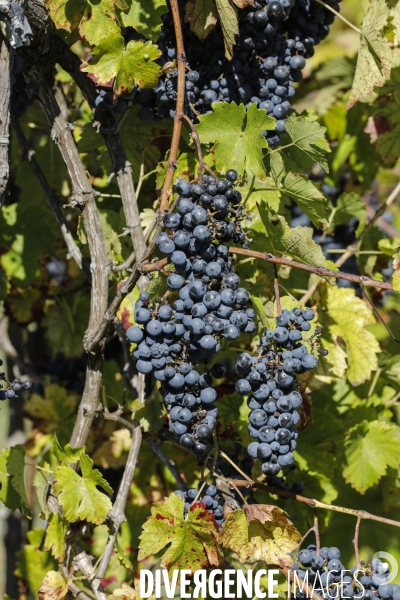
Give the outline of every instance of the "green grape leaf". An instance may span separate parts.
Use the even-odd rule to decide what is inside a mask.
[[[326,139],[326,128],[322,126],[317,122],[307,117],[290,115],[285,123],[286,131],[293,142],[283,151],[288,158],[299,166],[301,171],[308,170],[317,162],[327,173],[329,170],[327,156],[331,151],[328,141]]]
[[[115,4],[114,0],[101,0],[101,3],[95,0],[87,3],[87,7],[79,26],[79,34],[83,37],[92,45],[99,45],[111,36],[118,37],[121,35],[120,30],[120,26],[118,22],[115,10]]]
[[[155,86],[161,73],[160,67],[154,61],[158,59],[161,53],[157,46],[148,41],[144,42],[140,40],[131,41],[125,46],[124,38],[120,34],[112,33],[105,39],[100,40],[99,44],[93,49],[93,57],[89,63],[83,63],[81,70],[88,73],[89,77],[98,85],[105,85],[115,78],[114,91],[117,96],[124,92],[131,91],[136,84],[142,87],[150,88]]]
[[[163,273],[154,272],[150,282],[146,288],[146,292],[150,295],[151,299],[156,299],[163,296],[168,289],[167,278]]]
[[[276,184],[280,191],[284,193],[295,201],[298,205],[308,216],[314,225],[321,228],[327,225],[327,202],[325,197],[305,175],[291,172],[286,172],[285,163],[281,154],[274,152],[271,156],[271,171]]]
[[[400,292],[400,246],[393,256],[393,261],[392,265],[394,270],[392,277],[392,281],[393,287],[395,291]]]
[[[143,162],[145,173],[153,170],[162,159],[169,146],[173,123],[173,119],[165,119],[159,122],[144,122],[139,119],[138,114],[141,106],[133,106],[124,120],[120,132],[121,138],[127,153],[127,157],[132,166],[134,177],[139,178],[140,174],[140,166]],[[101,143],[101,136],[99,133],[99,143]]]
[[[156,42],[161,32],[162,26],[161,16],[169,11],[165,0],[153,0],[145,3],[140,0],[127,0],[128,7],[127,11],[120,12],[120,19],[125,28],[130,26],[154,42]]]
[[[26,581],[29,589],[37,591],[40,587],[43,579],[47,572],[58,567],[57,561],[51,556],[50,552],[42,552],[41,546],[44,535],[44,529],[33,529],[27,533],[28,544],[24,545],[22,550],[17,554],[18,558],[17,567],[15,574],[20,578]]]
[[[330,220],[329,230],[333,231],[336,226],[348,223],[350,218],[354,216],[358,221],[363,222],[367,214],[365,202],[363,200],[357,193],[351,192],[342,194],[338,198],[336,206],[333,210]]]
[[[66,542],[66,535],[69,524],[68,521],[57,513],[51,513],[49,516],[44,545],[44,549],[50,551],[51,553],[58,562],[64,562],[67,547]]]
[[[50,16],[57,29],[63,29],[70,32],[77,28],[81,21],[87,5],[87,0],[45,0],[46,7],[49,10]]]
[[[52,453],[61,464],[66,466],[70,463],[74,463],[78,462],[85,451],[85,447],[79,448],[71,448],[70,444],[65,445],[64,449],[62,449],[55,433],[52,440],[51,449]]]
[[[66,519],[70,522],[75,522],[81,520],[86,520],[95,524],[99,525],[103,523],[112,507],[112,504],[108,496],[97,490],[96,486],[101,486],[107,493],[112,494],[113,490],[97,469],[93,469],[93,461],[86,455],[82,455],[80,459],[80,464],[82,476],[78,475],[72,468],[65,466],[59,466],[54,476],[55,483],[53,488],[58,497],[61,507],[63,508]]]
[[[31,517],[32,515],[27,498],[24,479],[25,461],[25,448],[21,445],[17,445],[3,450],[0,456],[0,481],[2,484],[0,491],[0,499],[7,507],[13,511],[20,509],[26,516]]]
[[[202,41],[206,39],[209,33],[214,29],[218,19],[218,14],[214,0],[188,0],[185,7],[185,22],[189,22],[191,31]]]
[[[90,305],[90,300],[86,294],[82,293],[78,293],[67,297],[62,296],[59,302],[49,303],[43,323],[46,329],[46,334],[47,340],[54,353],[61,352],[68,358],[80,356],[83,350],[82,339],[87,327]]]
[[[164,419],[162,398],[160,392],[161,383],[157,382],[153,390],[149,397],[145,401],[135,412],[135,418],[139,419],[140,426],[144,431],[155,435],[163,426],[165,421]]]
[[[11,452],[11,448],[7,448],[9,449],[4,449],[0,455],[0,481],[1,485],[0,494],[0,501],[4,503],[6,507],[13,511],[17,510],[21,505],[21,501],[20,496],[16,489],[13,487],[11,478],[8,472],[7,461],[9,457]]]
[[[247,111],[243,104],[213,103],[214,112],[199,117],[200,122],[197,129],[202,144],[214,143],[214,159],[218,171],[222,173],[231,168],[236,170],[239,175],[243,175],[245,171],[250,175],[265,177],[265,168],[263,162],[263,150],[269,146],[261,133],[266,130],[273,130],[275,126],[275,120],[267,116],[265,110],[259,110],[255,103],[251,104]]]
[[[143,526],[143,531],[140,537],[140,542],[138,560],[142,560],[161,551],[165,546],[170,545],[161,560],[161,566],[169,571],[171,577],[174,570],[189,569],[193,572],[204,567],[223,565],[224,559],[217,540],[218,532],[218,527],[212,514],[206,511],[203,504],[197,503],[189,509],[187,518],[184,520],[183,501],[177,494],[173,494],[167,498],[154,503],[151,509],[151,515]]]
[[[313,229],[299,226],[291,229],[284,218],[271,210],[262,210],[260,214],[269,238],[275,252],[288,255],[300,262],[317,267],[332,268],[332,264],[328,263],[323,254],[320,246],[313,241]]]
[[[269,321],[267,315],[266,315],[264,306],[260,298],[257,297],[250,294],[250,299],[254,309],[263,327],[268,328],[269,328]]]
[[[382,87],[386,81],[390,76],[393,59],[393,45],[385,34],[384,30],[388,22],[390,15],[390,9],[386,0],[372,0],[364,17],[361,27],[360,45],[358,54],[357,65],[352,87],[346,108],[349,109],[366,96],[371,95],[374,91],[374,87]]]
[[[47,499],[49,487],[51,484],[52,472],[47,473],[47,471],[40,469],[38,469],[35,474],[33,480],[33,485],[36,489],[36,493],[40,507],[46,518],[48,511],[47,504]],[[49,464],[45,462],[42,466],[42,468],[50,471]]]
[[[396,424],[377,421],[363,421],[349,431],[345,441],[345,454],[347,464],[342,472],[346,481],[361,494],[374,485],[385,475],[388,467],[397,468],[400,463],[400,429]]]
[[[236,43],[236,37],[239,33],[238,13],[236,7],[232,1],[233,0],[215,0],[215,3],[219,17],[223,35],[225,50],[225,55],[228,60],[233,59],[233,47]]]
[[[243,509],[230,512],[223,524],[219,537],[221,545],[234,551],[243,565],[252,558],[264,561],[269,564],[286,564],[290,554],[297,548],[302,536],[296,529],[283,510],[275,506],[256,504],[246,505]]]
[[[325,312],[319,316],[325,323],[332,338],[337,344],[344,343],[348,362],[347,376],[352,385],[359,385],[371,378],[371,372],[378,368],[378,355],[380,347],[376,337],[366,329],[366,326],[374,324],[375,320],[371,309],[368,304],[355,295],[355,290],[333,287],[328,289],[325,301]]]

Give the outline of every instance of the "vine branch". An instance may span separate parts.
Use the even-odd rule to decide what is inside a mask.
[[[366,511],[348,508],[325,503],[315,499],[313,499],[298,495],[294,493],[281,490],[262,484],[252,481],[237,480],[233,479],[232,484],[238,487],[250,487],[253,489],[259,489],[287,498],[293,499],[299,502],[306,504],[312,508],[319,508],[351,515],[357,517],[360,521],[363,519],[377,521],[391,526],[400,527],[400,522],[390,519],[372,514]]]
[[[182,127],[182,117],[184,109],[185,83],[185,71],[186,59],[183,40],[183,36],[179,11],[178,0],[170,0],[170,4],[175,32],[178,69],[177,86],[177,97],[172,138],[168,163],[167,170],[160,197],[160,212],[162,213],[168,210],[169,202],[169,195],[172,185],[174,172],[176,168],[176,164]]]

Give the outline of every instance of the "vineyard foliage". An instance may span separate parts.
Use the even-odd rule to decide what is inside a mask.
[[[139,599],[137,577],[141,568],[188,569],[290,565],[304,535],[314,524],[314,511],[306,504],[263,489],[229,488],[229,479],[247,479],[325,502],[400,520],[400,212],[398,194],[400,143],[400,0],[343,1],[330,33],[308,60],[279,144],[270,143],[278,120],[255,102],[217,102],[193,124],[183,117],[178,147],[170,144],[179,115],[144,119],[139,98],[178,68],[180,57],[162,62],[159,41],[170,5],[163,0],[27,0],[23,8],[33,30],[31,45],[10,50],[17,79],[11,95],[10,174],[0,220],[0,345],[8,379],[32,380],[32,388],[0,403],[4,449],[0,455],[0,499],[7,509],[22,515],[24,540],[16,556],[6,556],[16,575],[13,581],[8,568],[7,592],[29,599],[59,600],[82,589],[98,600]],[[242,195],[241,243],[228,242],[241,287],[247,289],[256,327],[233,341],[222,340],[218,352],[203,369],[209,375],[216,362],[225,365],[219,376],[212,372],[219,420],[207,444],[208,459],[182,447],[169,430],[169,413],[163,400],[161,380],[138,373],[126,330],[137,324],[135,306],[145,289],[153,306],[179,299],[166,279],[177,270],[152,241],[164,211],[179,197],[175,187],[180,180],[193,181],[202,173],[223,178],[229,169],[237,172],[234,188]],[[308,339],[320,339],[317,368],[298,375],[303,402],[297,444],[293,445],[294,464],[272,479],[263,472],[260,459],[249,458],[247,448],[251,441],[247,395],[239,395],[234,365],[243,351],[257,357],[266,330],[275,328],[279,312],[308,306],[316,313]],[[228,63],[234,54],[241,14],[254,0],[186,0],[183,21],[203,44],[218,34]],[[349,565],[353,557],[354,517],[333,510],[317,509],[322,546],[338,546]],[[359,541],[360,557],[368,561],[376,551],[385,550],[400,560],[397,529],[375,521],[362,521]],[[211,485],[219,475],[224,481],[217,486],[226,506],[222,526],[200,501],[184,511],[184,496],[173,492],[196,488],[206,477]],[[95,108],[99,89],[107,89],[115,108],[120,98],[129,104],[123,116]],[[16,417],[24,433],[13,438]],[[282,575],[281,598],[287,597]]]

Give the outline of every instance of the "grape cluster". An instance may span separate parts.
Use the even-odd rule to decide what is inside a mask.
[[[254,310],[246,307],[249,301],[249,293],[240,286],[240,278],[234,271],[226,242],[233,240],[237,243],[248,244],[240,225],[243,214],[241,195],[233,186],[238,174],[233,170],[228,170],[225,178],[217,179],[203,175],[202,184],[179,180],[174,190],[179,194],[175,212],[166,214],[163,220],[166,231],[157,236],[156,243],[161,253],[169,257],[174,269],[167,278],[169,293],[177,295],[177,299],[170,304],[165,300],[151,302],[147,293],[142,293],[135,305],[134,317],[136,324],[127,330],[127,338],[138,345],[133,353],[138,371],[145,374],[154,373],[154,377],[162,383],[161,389],[170,418],[170,430],[179,437],[181,445],[201,455],[207,449],[201,440],[207,439],[215,428],[218,412],[213,403],[217,398],[217,392],[212,386],[212,377],[199,364],[206,364],[220,351],[222,340],[232,341],[237,339],[241,332],[252,333],[256,330]],[[222,378],[226,372],[222,364],[215,364],[210,372],[216,378]]]
[[[223,503],[224,504],[223,498],[219,496],[217,488],[214,485],[210,484],[205,486],[201,494],[195,503],[203,503],[206,510],[212,514],[213,514],[218,525],[222,525],[224,521]],[[184,516],[186,517],[191,506],[197,497],[202,483],[201,481],[199,484],[199,489],[191,488],[185,492],[178,490],[174,492],[174,493],[182,498],[184,502]]]
[[[304,310],[297,308],[290,311],[285,309],[276,319],[276,328],[267,330],[262,338],[257,357],[246,353],[241,353],[236,360],[235,368],[240,378],[234,387],[239,395],[249,396],[247,403],[250,410],[248,431],[251,437],[257,440],[249,445],[248,452],[252,458],[259,458],[262,463],[262,471],[269,476],[277,475],[282,468],[289,467],[294,463],[293,451],[296,447],[298,434],[296,427],[300,420],[300,415],[298,411],[302,404],[302,396],[296,389],[297,385],[296,376],[317,367],[319,359],[311,352],[315,349],[326,355],[327,350],[321,350],[318,338],[321,330],[317,329],[311,339],[307,340],[310,344],[311,353],[302,342],[304,333],[311,330],[311,322],[316,315],[309,307]]]
[[[8,381],[4,372],[0,372],[0,380],[5,384],[6,390],[3,389],[4,385],[0,383],[0,402],[8,399],[18,398],[18,393],[22,390],[29,390],[32,386],[32,384],[28,379],[23,382],[19,379],[15,379],[12,383]],[[3,362],[0,358],[0,368],[3,364]]]
[[[279,143],[281,134],[285,132],[285,123],[290,107],[290,100],[295,94],[293,83],[301,81],[307,58],[313,55],[315,46],[329,34],[329,25],[333,22],[334,14],[315,0],[257,0],[253,6],[239,10],[239,31],[234,48],[232,61],[226,58],[222,32],[219,26],[209,34],[203,43],[190,31],[190,24],[184,22],[186,1],[179,2],[188,68],[185,84],[185,112],[194,122],[200,114],[211,112],[213,102],[230,102],[243,103],[248,107],[252,102],[276,119],[276,131],[265,131],[264,135],[271,146]],[[139,114],[142,119],[147,121],[173,114],[177,95],[177,69],[173,68],[177,55],[172,15],[168,13],[163,16],[163,30],[158,42],[163,53],[160,62],[166,72],[154,89],[153,97],[147,95]],[[328,0],[327,4],[339,11],[339,0]]]
[[[111,87],[102,87],[97,89],[97,96],[95,102],[96,108],[102,112],[106,112],[110,110],[112,114],[116,115],[117,117],[123,115],[127,110],[129,105],[136,96],[138,88],[136,87],[130,92],[122,93],[117,99],[114,95],[114,93]]]
[[[400,600],[400,585],[387,583],[390,577],[388,565],[375,557],[367,566],[362,560],[359,570],[354,566],[346,570],[340,559],[341,553],[337,547],[322,547],[318,553],[315,545],[311,544],[307,548],[300,551],[298,557],[298,563],[295,563],[293,568],[302,580],[308,572],[308,583],[314,587],[316,592],[325,598],[330,598],[334,600],[339,600],[343,598],[355,598],[369,600]],[[294,596],[296,600],[305,600],[308,592],[297,589]]]

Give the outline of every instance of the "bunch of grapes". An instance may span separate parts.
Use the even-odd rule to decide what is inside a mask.
[[[32,387],[32,383],[28,380],[25,380],[23,383],[20,379],[16,379],[12,382],[8,381],[5,373],[1,371],[0,375],[0,379],[5,385],[6,389],[3,389],[4,385],[0,383],[0,402],[9,399],[18,398],[18,392],[21,392],[23,390],[28,390]],[[3,364],[3,362],[0,358],[0,368]]]
[[[222,340],[232,341],[237,339],[241,332],[252,333],[256,330],[254,309],[245,307],[249,301],[249,294],[240,284],[240,278],[234,271],[228,247],[224,242],[248,243],[240,225],[244,214],[240,194],[233,186],[238,174],[233,170],[228,170],[225,178],[217,179],[204,175],[201,184],[180,180],[174,188],[179,195],[175,211],[164,216],[164,225],[167,231],[160,234],[156,241],[160,252],[168,256],[175,270],[166,278],[169,291],[168,299],[152,302],[146,292],[142,293],[135,305],[134,317],[136,324],[127,330],[127,338],[138,345],[133,353],[138,371],[145,374],[154,373],[154,377],[160,382],[165,404],[170,416],[170,430],[179,437],[180,444],[200,455],[207,450],[201,440],[209,438],[216,426],[218,411],[214,404],[218,394],[212,385],[212,378],[206,371],[206,366],[220,350]],[[220,378],[226,374],[223,365],[216,363],[211,370],[213,377]],[[175,294],[176,299],[170,303],[171,294]]]
[[[262,463],[262,471],[269,476],[277,475],[282,468],[291,466],[294,462],[293,451],[296,447],[298,434],[296,427],[300,420],[300,415],[298,411],[302,404],[302,397],[298,390],[297,376],[317,367],[319,359],[312,353],[315,349],[326,355],[327,351],[320,348],[319,338],[320,330],[316,329],[314,335],[306,341],[310,346],[310,353],[304,343],[304,334],[312,328],[310,323],[315,317],[314,311],[307,307],[304,311],[296,307],[293,311],[285,310],[276,319],[276,328],[267,330],[262,338],[257,357],[243,352],[238,356],[235,367],[240,378],[236,383],[235,389],[240,395],[249,396],[247,403],[250,410],[248,431],[251,437],[257,440],[249,445],[248,452],[252,458],[259,458]]]
[[[98,94],[95,101],[95,105],[101,112],[105,112],[109,110],[118,117],[124,114],[128,108],[129,105],[136,96],[138,88],[136,87],[130,92],[122,93],[117,99],[111,87],[100,87],[96,89]]]
[[[355,598],[369,600],[400,600],[400,586],[388,583],[390,576],[388,565],[375,557],[368,566],[361,560],[360,570],[354,566],[346,570],[340,559],[341,553],[337,547],[322,547],[318,553],[315,545],[311,544],[308,548],[300,551],[298,557],[298,563],[294,563],[294,569],[300,578],[304,579],[308,573],[308,581],[318,594],[326,598],[337,600],[344,598]],[[308,592],[297,589],[294,596],[296,600],[305,600]]]
[[[200,496],[196,501],[196,503],[203,503],[206,510],[212,514],[213,514],[218,525],[222,525],[224,521],[224,513],[223,509],[224,501],[219,495],[216,486],[211,484],[205,486]],[[199,489],[191,488],[185,492],[178,490],[174,492],[174,493],[182,498],[184,502],[184,516],[186,517],[191,506],[194,502],[198,495],[202,482],[199,482]]]
[[[293,83],[300,82],[307,58],[314,54],[314,47],[329,34],[329,25],[334,21],[334,14],[315,0],[257,0],[253,6],[239,10],[239,31],[234,48],[232,61],[226,58],[222,32],[219,26],[209,34],[203,43],[191,32],[189,24],[184,21],[186,1],[179,2],[188,68],[185,84],[185,112],[195,122],[198,115],[211,112],[213,102],[230,102],[243,103],[248,107],[252,102],[276,119],[276,131],[264,131],[270,145],[279,144],[281,134],[285,132],[285,123],[290,107],[290,100],[295,94]],[[177,57],[175,37],[172,17],[169,13],[163,16],[163,30],[158,42],[163,54],[160,62],[167,74],[162,77],[155,88],[153,97],[147,95],[139,114],[141,119],[147,121],[173,114],[177,95],[177,68],[167,68]],[[339,11],[339,1],[328,0],[327,4]]]

